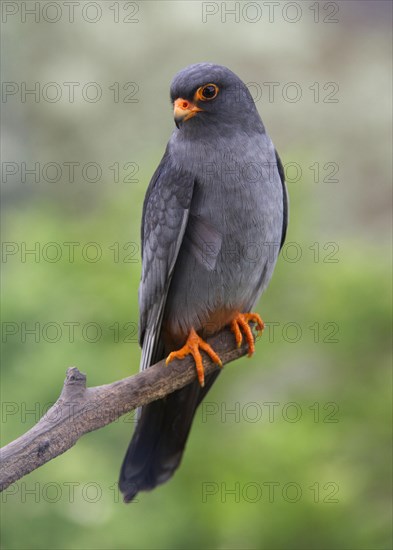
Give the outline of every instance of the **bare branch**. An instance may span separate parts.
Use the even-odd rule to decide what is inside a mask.
[[[0,450],[0,490],[2,491],[14,482],[71,448],[82,435],[105,426],[131,410],[161,398],[187,385],[196,379],[196,372],[193,359],[189,356],[181,361],[175,360],[166,368],[163,360],[143,372],[107,385],[86,388],[86,376],[75,367],[69,368],[60,397],[53,406],[32,429]],[[247,347],[244,343],[240,348],[236,348],[233,335],[227,328],[207,341],[220,356],[223,365],[247,354]],[[212,372],[218,367],[204,354],[203,361],[206,375]]]

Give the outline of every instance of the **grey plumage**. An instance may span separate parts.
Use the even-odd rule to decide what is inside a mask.
[[[193,102],[197,88],[209,83],[217,85],[220,93],[211,101],[203,101],[203,110],[190,120],[185,121],[172,134],[163,158],[150,183],[144,203],[142,226],[142,275],[139,292],[140,319],[141,369],[147,368],[183,344],[192,327],[202,336],[216,332],[231,321],[237,312],[250,312],[272,276],[279,250],[284,241],[287,221],[287,202],[282,165],[272,143],[265,130],[249,91],[239,78],[227,68],[217,65],[202,63],[187,68],[176,75],[171,86],[171,100],[181,98]],[[169,478],[179,464],[196,409],[216,378],[214,373],[203,388],[196,382],[159,401],[144,407],[122,466],[119,485],[127,501],[132,499],[138,491],[151,489]]]

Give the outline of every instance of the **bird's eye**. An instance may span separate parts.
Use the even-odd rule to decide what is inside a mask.
[[[214,99],[217,95],[219,90],[218,86],[210,83],[206,85],[199,88],[196,93],[197,99],[202,101],[206,101]]]

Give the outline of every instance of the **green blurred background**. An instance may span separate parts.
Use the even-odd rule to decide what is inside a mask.
[[[174,74],[188,64],[207,60],[227,65],[249,84],[265,124],[286,166],[291,210],[287,242],[271,284],[257,308],[269,325],[253,357],[227,367],[199,410],[181,467],[171,482],[125,506],[115,490],[119,468],[133,428],[132,414],[81,439],[74,448],[23,479],[1,495],[2,548],[9,549],[247,548],[280,549],[391,549],[391,375],[390,366],[391,290],[390,279],[391,253],[391,2],[383,2],[250,2],[75,2],[74,22],[70,22],[70,7],[61,2],[3,2],[2,46],[3,114],[2,168],[3,280],[2,445],[28,430],[58,397],[67,367],[74,364],[87,374],[89,386],[107,383],[137,372],[140,352],[136,342],[137,290],[140,275],[139,228],[144,193],[173,128],[168,86]],[[38,162],[39,175],[23,174]],[[38,96],[24,94],[38,82]],[[69,177],[70,163],[76,163],[74,178]],[[35,16],[22,11],[37,6]],[[36,246],[36,255],[25,253]]]

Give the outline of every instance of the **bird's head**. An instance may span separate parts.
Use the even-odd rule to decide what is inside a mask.
[[[190,135],[199,135],[207,131],[215,132],[218,128],[220,134],[230,133],[240,128],[247,132],[258,131],[263,131],[263,124],[258,114],[252,97],[246,85],[230,70],[223,66],[210,63],[199,63],[187,67],[176,74],[172,82],[170,93],[173,105],[175,122],[178,129]]]

